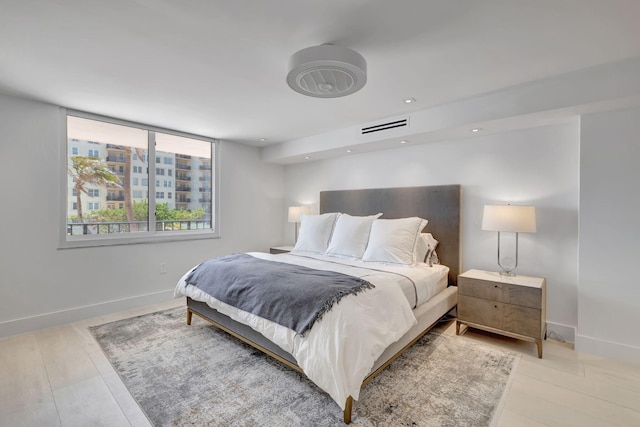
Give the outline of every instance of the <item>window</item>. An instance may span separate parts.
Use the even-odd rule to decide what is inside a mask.
[[[214,140],[78,112],[68,112],[66,117],[67,139],[65,177],[66,191],[65,209],[62,245],[68,247],[127,243],[135,240],[150,241],[161,239],[177,239],[211,237],[217,235],[216,223],[217,199],[213,189],[203,198],[210,201],[204,204],[200,188],[205,182],[207,188],[215,189],[217,176],[216,158],[217,144]],[[156,176],[175,176],[176,196],[163,192],[159,188],[174,188],[174,180],[156,180]],[[149,168],[149,163],[163,163],[163,168]],[[76,154],[84,152],[90,154],[85,157]],[[107,156],[100,159],[101,150]]]

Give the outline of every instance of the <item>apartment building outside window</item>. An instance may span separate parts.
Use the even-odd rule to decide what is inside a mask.
[[[79,112],[67,112],[66,177],[67,197],[65,202],[64,225],[65,234],[61,241],[62,246],[89,246],[78,242],[100,241],[99,245],[127,243],[133,240],[145,240],[217,237],[216,215],[218,211],[216,193],[218,173],[217,162],[217,142],[211,139]],[[175,188],[176,196],[158,190],[165,188]],[[154,164],[161,163],[163,167],[149,167],[149,163]],[[163,176],[164,180],[156,179],[156,175]],[[88,153],[84,157],[77,153]]]

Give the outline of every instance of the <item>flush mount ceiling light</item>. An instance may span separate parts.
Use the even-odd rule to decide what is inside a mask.
[[[324,44],[303,49],[292,55],[289,61],[289,71],[287,75],[287,83],[295,91],[304,95],[321,98],[335,98],[345,96],[357,92],[366,84],[366,61],[362,55],[350,49],[330,44]]]

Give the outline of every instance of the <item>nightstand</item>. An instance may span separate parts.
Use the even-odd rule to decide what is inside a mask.
[[[271,247],[270,250],[270,254],[274,254],[287,253],[293,250],[293,246],[280,246],[276,247]]]
[[[460,335],[460,324],[498,334],[537,343],[538,357],[542,359],[542,341],[546,335],[546,280],[542,278],[525,276],[502,276],[498,273],[478,270],[469,270],[458,276],[458,318],[456,324],[456,334]]]

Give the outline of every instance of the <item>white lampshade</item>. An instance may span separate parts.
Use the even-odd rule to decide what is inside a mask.
[[[288,208],[288,222],[293,223],[297,223],[301,222],[301,215],[306,214],[311,214],[311,206],[293,206]]]
[[[485,205],[483,215],[482,230],[505,232],[536,232],[536,223],[535,206],[494,205]]]

